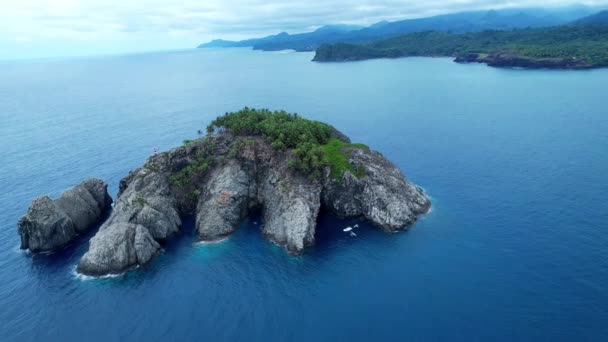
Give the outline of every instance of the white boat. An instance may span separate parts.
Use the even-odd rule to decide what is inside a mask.
[[[354,237],[358,236],[353,232],[350,232],[350,235]]]
[[[353,228],[349,226],[349,227],[344,228],[343,230],[344,232],[348,232],[352,231]]]

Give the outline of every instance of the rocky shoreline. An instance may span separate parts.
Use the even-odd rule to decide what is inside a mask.
[[[163,243],[180,230],[182,216],[191,215],[196,218],[196,233],[200,241],[215,241],[226,237],[233,233],[243,219],[254,212],[261,211],[265,223],[261,232],[267,239],[284,248],[291,254],[299,254],[314,244],[317,217],[321,209],[329,211],[340,217],[361,217],[385,231],[390,232],[405,230],[430,209],[430,201],[421,188],[410,183],[398,168],[380,154],[364,146],[347,145],[348,162],[359,172],[344,171],[338,178],[334,176],[329,166],[324,167],[321,177],[312,178],[292,168],[294,150],[278,149],[262,136],[236,136],[227,130],[213,133],[167,152],[150,157],[144,166],[132,171],[120,183],[120,189],[113,211],[89,243],[89,248],[78,264],[77,271],[82,274],[96,276],[120,273],[150,261],[161,252]],[[351,142],[335,129],[333,136],[346,144]],[[28,248],[33,244],[22,244],[22,248]],[[26,236],[33,235],[31,228]]]
[[[579,70],[603,68],[606,65],[593,65],[583,60],[571,59],[537,59],[525,57],[510,53],[501,53],[485,54],[471,53],[464,55],[439,55],[435,54],[431,55],[392,55],[365,56],[353,55],[333,56],[329,58],[315,56],[313,61],[322,63],[341,62],[352,62],[383,58],[394,59],[412,57],[419,57],[440,58],[445,57],[450,58],[454,58],[454,62],[462,64],[473,63],[485,64],[491,67],[502,68],[541,69],[572,70]]]
[[[537,59],[529,58],[509,53],[480,54],[474,53],[473,53],[462,56],[457,56],[454,61],[458,63],[483,63],[493,67],[512,68],[535,69],[591,69],[601,67],[590,64],[583,60],[571,59]]]

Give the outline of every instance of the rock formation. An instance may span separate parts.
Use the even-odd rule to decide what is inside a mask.
[[[119,195],[112,215],[90,242],[90,248],[78,265],[78,272],[91,275],[117,273],[147,262],[161,250],[160,244],[181,228],[180,216],[192,215],[196,216],[196,231],[200,240],[211,241],[231,235],[243,219],[254,211],[261,210],[264,220],[263,235],[295,255],[314,243],[317,216],[322,206],[341,217],[363,217],[384,230],[391,232],[405,229],[430,208],[430,203],[423,191],[406,180],[400,170],[378,153],[364,147],[351,147],[349,163],[364,170],[364,176],[358,176],[346,171],[340,179],[331,178],[328,167],[321,179],[312,180],[289,166],[291,151],[274,149],[264,138],[258,136],[236,137],[227,131],[202,138],[168,152],[151,157],[144,167],[132,171],[121,183]],[[186,168],[207,170],[199,176],[193,171],[186,183],[178,177]],[[346,141],[346,137],[336,132],[336,137]]]
[[[178,231],[181,224],[175,197],[171,192],[168,179],[165,174],[155,172],[147,168],[140,168],[130,173],[126,178],[121,181],[119,194],[114,209],[106,222],[100,227],[99,231],[90,241],[90,247],[77,266],[77,271],[89,275],[99,275],[121,272],[131,267],[147,263],[151,258],[159,253],[161,248],[157,241],[163,241]]]
[[[58,199],[53,200],[46,196],[40,197],[33,201],[27,212],[18,222],[18,229],[21,239],[21,249],[28,249],[33,252],[49,252],[57,249],[71,242],[76,236],[85,232],[100,220],[107,212],[111,208],[112,200],[107,191],[107,184],[97,179],[88,179],[67,190]]]
[[[295,114],[247,109],[220,117],[208,127],[208,135],[167,152],[150,157],[144,166],[132,171],[120,182],[119,193],[112,213],[89,243],[89,248],[78,264],[77,271],[89,275],[119,273],[148,262],[162,250],[162,244],[181,229],[181,217],[194,216],[199,241],[212,241],[231,235],[246,216],[259,211],[263,216],[262,235],[294,255],[314,244],[317,218],[321,208],[341,217],[362,217],[387,232],[403,231],[430,208],[430,201],[421,189],[407,181],[399,169],[380,154],[361,144],[352,144],[348,137],[326,124],[304,119]],[[23,246],[35,250],[49,250],[69,242],[77,233],[88,229],[110,205],[102,181],[86,181],[63,194],[58,200],[52,201],[46,197],[36,200],[20,224]]]
[[[362,167],[365,171],[365,177],[357,177],[349,172],[344,172],[342,184],[331,179],[325,181],[323,195],[323,205],[337,215],[341,217],[363,217],[375,225],[388,232],[395,232],[403,229],[414,223],[419,215],[427,212],[430,207],[430,201],[421,188],[412,184],[406,179],[398,168],[376,151],[362,148],[357,148],[352,151],[350,162],[357,167]]]

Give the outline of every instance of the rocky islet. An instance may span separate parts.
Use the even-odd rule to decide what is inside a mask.
[[[112,200],[107,191],[107,184],[101,180],[92,178],[84,181],[62,193],[57,199],[53,200],[47,196],[42,196],[34,200],[27,212],[18,222],[18,232],[21,237],[21,249],[28,249],[33,252],[49,252],[59,249],[72,241],[79,235],[89,230],[104,217],[111,208]]]
[[[196,232],[200,241],[214,241],[231,235],[245,217],[255,212],[261,212],[265,223],[261,230],[265,237],[293,254],[301,254],[305,248],[314,244],[317,218],[322,209],[341,217],[361,217],[385,231],[394,232],[406,229],[430,208],[430,201],[422,189],[409,182],[398,168],[379,153],[363,145],[351,144],[348,137],[331,127],[330,138],[341,142],[341,152],[348,161],[348,167],[336,176],[330,164],[322,164],[319,175],[314,177],[293,167],[294,149],[279,148],[263,135],[242,135],[223,127],[173,150],[150,157],[144,166],[132,171],[121,182],[115,205],[110,215],[89,243],[89,248],[78,264],[77,271],[83,274],[96,276],[123,272],[131,268],[148,263],[162,250],[162,244],[180,230],[182,216],[195,216]],[[37,199],[21,222],[36,222],[30,212],[40,206]],[[57,237],[47,234],[44,238],[65,243],[62,233]],[[32,244],[22,244],[22,248],[38,251]],[[58,211],[56,222],[67,220]],[[30,236],[32,230],[19,229],[27,232],[22,238]],[[108,204],[108,198],[97,194],[104,202]],[[48,244],[46,249],[53,249],[53,244]],[[295,116],[293,120],[305,120]]]

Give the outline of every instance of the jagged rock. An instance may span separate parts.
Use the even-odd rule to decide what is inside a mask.
[[[146,168],[140,168],[130,173],[121,183],[121,191],[112,214],[102,226],[96,236],[89,241],[89,249],[80,262],[77,268],[79,272],[90,275],[97,275],[109,273],[119,273],[131,267],[146,263],[161,250],[158,241],[166,240],[172,235],[178,232],[181,222],[177,207],[177,202],[170,189],[166,175]]]
[[[196,222],[199,239],[207,241],[213,241],[232,234],[240,222],[253,210],[262,209],[265,223],[263,233],[268,239],[294,253],[300,253],[305,247],[313,244],[317,216],[319,211],[321,186],[320,182],[312,182],[307,178],[289,169],[287,154],[275,151],[263,140],[255,139],[255,144],[244,148],[240,157],[219,166],[211,172],[206,183],[202,188],[202,195],[198,204]]]
[[[21,249],[28,249],[33,252],[46,252],[55,250],[69,243],[79,234],[87,231],[102,218],[111,207],[112,200],[107,191],[107,184],[97,179],[88,179],[67,190],[58,199],[53,200],[46,196],[36,199],[29,208],[27,212],[20,220],[18,224],[18,229],[21,239]]]
[[[379,153],[365,148],[353,148],[350,161],[353,165],[364,169],[364,176],[356,177],[350,172],[346,171],[341,180],[336,180],[327,176],[323,194],[323,205],[340,217],[353,217],[362,216],[372,223],[387,231],[392,232],[405,229],[415,222],[418,216],[427,212],[431,204],[428,198],[424,193],[422,189],[408,182],[399,169]]]
[[[234,232],[235,228],[244,218],[249,212],[250,203],[255,200],[255,193],[250,193],[255,186],[255,179],[252,179],[252,174],[244,169],[241,163],[237,161],[230,161],[224,166],[217,168],[210,176],[210,180],[204,188],[203,193],[198,204],[196,220],[197,231],[200,239],[210,241],[220,239]]]
[[[29,208],[27,214],[21,218],[18,224],[19,233],[21,238],[21,249],[29,249],[34,252],[51,251],[68,243],[77,235],[73,221],[46,195],[35,200]]]
[[[85,181],[79,186],[73,187],[64,192],[55,202],[59,208],[69,216],[73,222],[76,231],[80,233],[86,231],[88,228],[99,220],[101,214],[108,209],[112,202],[106,190],[107,186],[103,183],[92,181]],[[96,187],[94,183],[102,184],[102,187]],[[103,197],[98,195],[106,195]]]
[[[279,175],[271,175],[262,188],[264,202],[263,209],[264,224],[263,233],[267,238],[277,244],[286,248],[290,253],[297,254],[301,253],[305,247],[313,245],[317,218],[320,206],[321,183],[312,181],[303,176],[284,169]]]
[[[77,267],[78,272],[89,275],[102,275],[123,272],[131,267],[144,264],[150,261],[160,250],[160,246],[154,239],[146,228],[141,225],[131,223],[119,222],[104,227],[91,239],[89,251],[83,257],[80,261]]]
[[[291,169],[288,164],[289,158],[288,154],[274,151],[266,142],[260,141],[256,146],[258,159],[256,159],[259,183],[257,201],[261,205],[264,221],[262,231],[265,237],[276,244],[285,248],[292,254],[300,254],[304,248],[313,244],[317,217],[320,206],[321,183],[310,179]]]
[[[128,223],[139,224],[146,228],[155,239],[160,240],[164,240],[178,232],[181,225],[181,221],[175,197],[171,191],[166,176],[158,172],[145,168],[140,168],[131,173],[128,177],[129,182],[120,194],[116,202],[114,210],[107,223],[109,225],[116,223]]]

